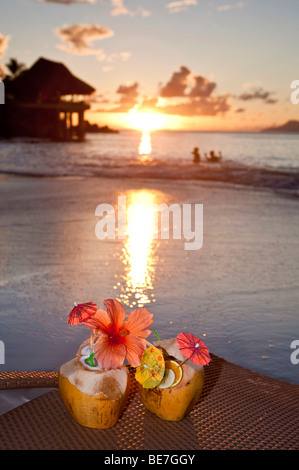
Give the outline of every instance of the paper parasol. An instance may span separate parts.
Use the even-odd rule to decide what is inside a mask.
[[[81,304],[77,304],[75,301],[74,307],[71,311],[68,316],[68,323],[71,325],[77,325],[85,322],[93,316],[97,311],[97,305],[92,302],[85,303]],[[94,360],[94,330],[91,326],[90,331],[90,336],[89,340],[90,344],[90,355],[86,362],[90,362],[93,368],[96,364]]]
[[[92,302],[80,304],[75,303],[74,307],[71,311],[68,316],[68,324],[73,325],[78,325],[78,324],[86,321],[87,320],[96,313],[97,309],[97,305]]]
[[[180,350],[184,357],[191,360],[194,363],[198,365],[205,365],[209,363],[211,359],[209,353],[207,346],[198,338],[193,335],[189,333],[185,333],[181,332],[177,337],[177,343]]]
[[[165,370],[165,363],[162,351],[160,349],[153,347],[148,347],[145,351],[141,359],[141,365],[137,367],[135,375],[136,380],[145,388],[153,388],[157,386],[162,380],[164,376]]]

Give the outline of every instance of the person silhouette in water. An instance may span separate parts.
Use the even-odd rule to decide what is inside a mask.
[[[197,147],[195,147],[192,152],[193,158],[193,162],[195,163],[199,163],[200,161],[200,157],[199,148]]]
[[[207,160],[210,162],[214,163],[215,162],[219,162],[222,158],[222,153],[220,152],[219,156],[216,156],[214,151],[212,151],[211,150],[210,155]]]

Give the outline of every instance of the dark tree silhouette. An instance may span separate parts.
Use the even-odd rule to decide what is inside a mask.
[[[22,72],[26,70],[26,66],[24,63],[20,62],[15,58],[10,58],[9,62],[6,64],[5,64],[10,73],[9,75],[8,75],[10,79],[13,79],[20,75]]]

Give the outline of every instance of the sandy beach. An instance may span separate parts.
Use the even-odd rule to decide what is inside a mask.
[[[250,369],[298,384],[298,370],[290,360],[290,344],[296,338],[298,295],[298,249],[299,207],[297,198],[265,189],[255,189],[234,185],[193,181],[66,177],[44,178],[1,176],[0,202],[1,212],[1,274],[0,339],[5,343],[5,364],[0,364],[0,371],[58,370],[60,365],[74,356],[80,343],[88,337],[85,327],[72,327],[67,324],[67,316],[74,302],[94,301],[101,307],[105,298],[121,298],[128,312],[136,307],[141,292],[145,300],[145,305],[154,315],[154,325],[162,339],[174,337],[181,331],[194,331],[205,341],[211,352]],[[196,251],[184,251],[184,240],[156,240],[149,245],[145,260],[147,272],[146,281],[137,296],[132,287],[132,262],[125,240],[99,240],[95,234],[95,208],[102,203],[116,204],[119,194],[137,197],[142,193],[153,196],[158,203],[203,204],[204,214],[203,247]],[[15,391],[1,392],[0,414],[43,392],[43,390]]]

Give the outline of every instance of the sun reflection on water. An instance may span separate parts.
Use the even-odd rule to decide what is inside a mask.
[[[142,135],[139,147],[139,154],[142,158],[143,161],[147,161],[148,160],[148,156],[152,153],[151,138],[150,133],[146,131],[144,131]]]
[[[132,308],[139,308],[155,301],[153,284],[157,259],[155,252],[157,241],[155,219],[154,205],[156,202],[156,197],[155,193],[147,190],[132,191],[127,194],[127,226],[126,237],[122,251],[121,260],[124,266],[124,273],[122,282],[118,282],[114,288],[122,290],[118,299],[123,303],[128,305]]]

